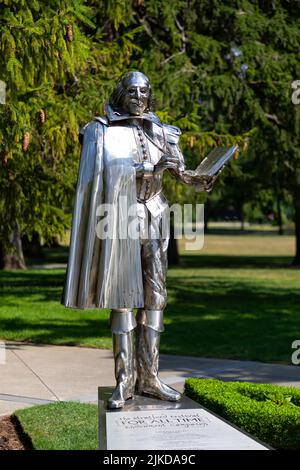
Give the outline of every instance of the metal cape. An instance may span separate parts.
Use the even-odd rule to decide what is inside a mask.
[[[124,223],[127,228],[129,221],[127,207],[131,207],[130,217],[135,217],[131,209],[136,207],[136,176],[132,157],[116,158],[111,158],[106,148],[105,135],[107,127],[98,120],[90,122],[83,129],[83,143],[74,204],[68,266],[62,302],[66,307],[86,309],[91,308],[126,308],[143,307],[144,300],[143,295],[142,273],[139,238],[126,237],[120,236],[124,231]],[[98,237],[96,230],[99,219],[97,215],[97,210],[102,203],[109,204],[111,209],[108,216],[107,225],[113,236],[103,239]]]

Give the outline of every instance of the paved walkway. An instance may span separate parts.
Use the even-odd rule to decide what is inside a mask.
[[[114,386],[113,365],[112,351],[87,348],[28,344],[8,341],[2,349],[0,359],[0,415],[10,414],[15,410],[33,405],[62,400],[78,400],[84,402],[96,403],[98,386]],[[200,358],[180,356],[160,355],[160,377],[167,383],[182,392],[185,378],[190,376],[219,378],[225,380],[236,380],[285,385],[300,387],[300,366],[293,366],[261,363],[250,361],[242,361]]]

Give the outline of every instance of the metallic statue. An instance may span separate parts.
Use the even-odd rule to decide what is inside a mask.
[[[73,216],[69,261],[63,299],[64,306],[83,309],[92,308],[111,308],[110,323],[112,332],[115,367],[116,387],[108,402],[109,408],[122,408],[126,400],[136,394],[148,394],[163,400],[178,401],[181,397],[180,393],[163,383],[158,377],[160,333],[164,331],[163,313],[167,298],[166,287],[168,232],[161,230],[166,221],[168,204],[162,192],[163,171],[167,169],[181,182],[198,186],[198,190],[209,191],[216,177],[207,178],[185,169],[184,159],[178,144],[181,132],[179,128],[161,123],[153,111],[151,86],[147,77],[139,72],[129,72],[122,77],[106,106],[106,117],[97,117],[81,130],[82,149]],[[139,221],[138,236],[121,236],[134,217]],[[133,308],[138,308],[137,318],[133,312]],[[106,232],[101,223],[106,219]],[[126,208],[132,208],[130,217]],[[136,329],[137,333],[136,342],[133,335]],[[106,236],[108,230],[111,236]]]

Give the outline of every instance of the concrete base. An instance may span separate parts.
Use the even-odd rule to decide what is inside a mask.
[[[99,446],[101,450],[267,450],[268,446],[258,441],[238,428],[187,397],[183,396],[181,402],[171,402],[163,401],[153,398],[136,395],[133,399],[127,401],[122,409],[110,410],[107,406],[107,400],[113,391],[113,387],[98,387],[99,424]]]

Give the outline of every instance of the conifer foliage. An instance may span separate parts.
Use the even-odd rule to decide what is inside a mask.
[[[3,253],[10,249],[19,232],[28,236],[38,234],[42,240],[48,240],[70,226],[70,214],[80,151],[77,141],[78,129],[96,114],[102,114],[102,107],[118,77],[127,70],[140,70],[149,76],[155,92],[158,114],[164,121],[180,126],[184,132],[181,142],[189,166],[194,168],[212,146],[239,143],[241,149],[238,160],[232,161],[230,172],[225,172],[209,199],[213,205],[232,200],[240,202],[241,208],[245,202],[260,203],[265,197],[273,200],[293,198],[297,234],[297,252],[295,262],[300,264],[300,156],[299,125],[300,107],[291,102],[292,82],[300,79],[299,47],[300,41],[300,6],[298,0],[159,0],[25,0],[0,0],[0,79],[6,83],[6,105],[0,104],[0,177],[1,183],[0,206],[0,240]],[[193,191],[166,180],[170,202],[195,198]],[[198,195],[196,200],[203,201],[206,196]]]
[[[30,237],[37,233],[42,240],[49,240],[70,226],[70,206],[75,185],[79,154],[78,132],[81,125],[92,118],[108,93],[112,77],[117,77],[128,64],[131,48],[129,39],[120,45],[116,40],[108,44],[92,21],[94,11],[83,0],[47,0],[40,2],[33,0],[0,0],[0,79],[6,83],[6,105],[0,105],[0,182],[1,186],[0,205],[0,240],[2,264],[7,267],[23,267],[20,241],[16,243],[21,233]]]

